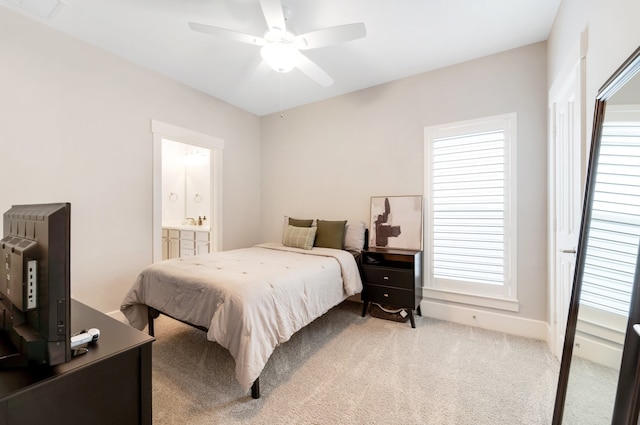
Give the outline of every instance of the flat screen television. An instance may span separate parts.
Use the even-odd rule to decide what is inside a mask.
[[[3,237],[0,242],[0,333],[5,349],[0,355],[0,368],[47,364],[51,366],[67,362],[71,359],[70,331],[70,203],[15,205],[3,214]]]

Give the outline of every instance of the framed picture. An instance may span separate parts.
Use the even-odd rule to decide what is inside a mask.
[[[410,250],[422,250],[422,195],[412,196],[379,196],[371,197],[369,243],[370,247],[405,249]]]

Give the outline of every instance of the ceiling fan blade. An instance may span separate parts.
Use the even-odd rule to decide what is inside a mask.
[[[192,30],[225,39],[261,46],[265,45],[265,40],[261,37],[234,31],[222,28],[191,22],[189,22],[189,26]]]
[[[312,79],[322,86],[327,87],[333,84],[334,80],[325,71],[312,61],[308,58],[300,53],[298,53],[299,58],[297,62],[296,67],[310,78]]]
[[[280,0],[260,0],[261,7],[268,27],[270,29],[278,29],[286,32],[286,27],[284,14],[282,6]]]
[[[302,50],[318,48],[341,43],[361,38],[366,36],[366,26],[362,23],[352,23],[354,24],[349,24],[325,28],[297,36],[296,39],[297,47]]]

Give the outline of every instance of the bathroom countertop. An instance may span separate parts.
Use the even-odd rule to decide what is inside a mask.
[[[183,230],[198,231],[210,231],[210,229],[209,225],[190,225],[184,224],[186,225],[163,225],[162,228],[165,229]]]

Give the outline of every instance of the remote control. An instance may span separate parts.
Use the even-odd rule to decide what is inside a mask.
[[[83,344],[97,341],[100,335],[100,331],[96,328],[92,328],[87,331],[71,337],[71,350]]]

